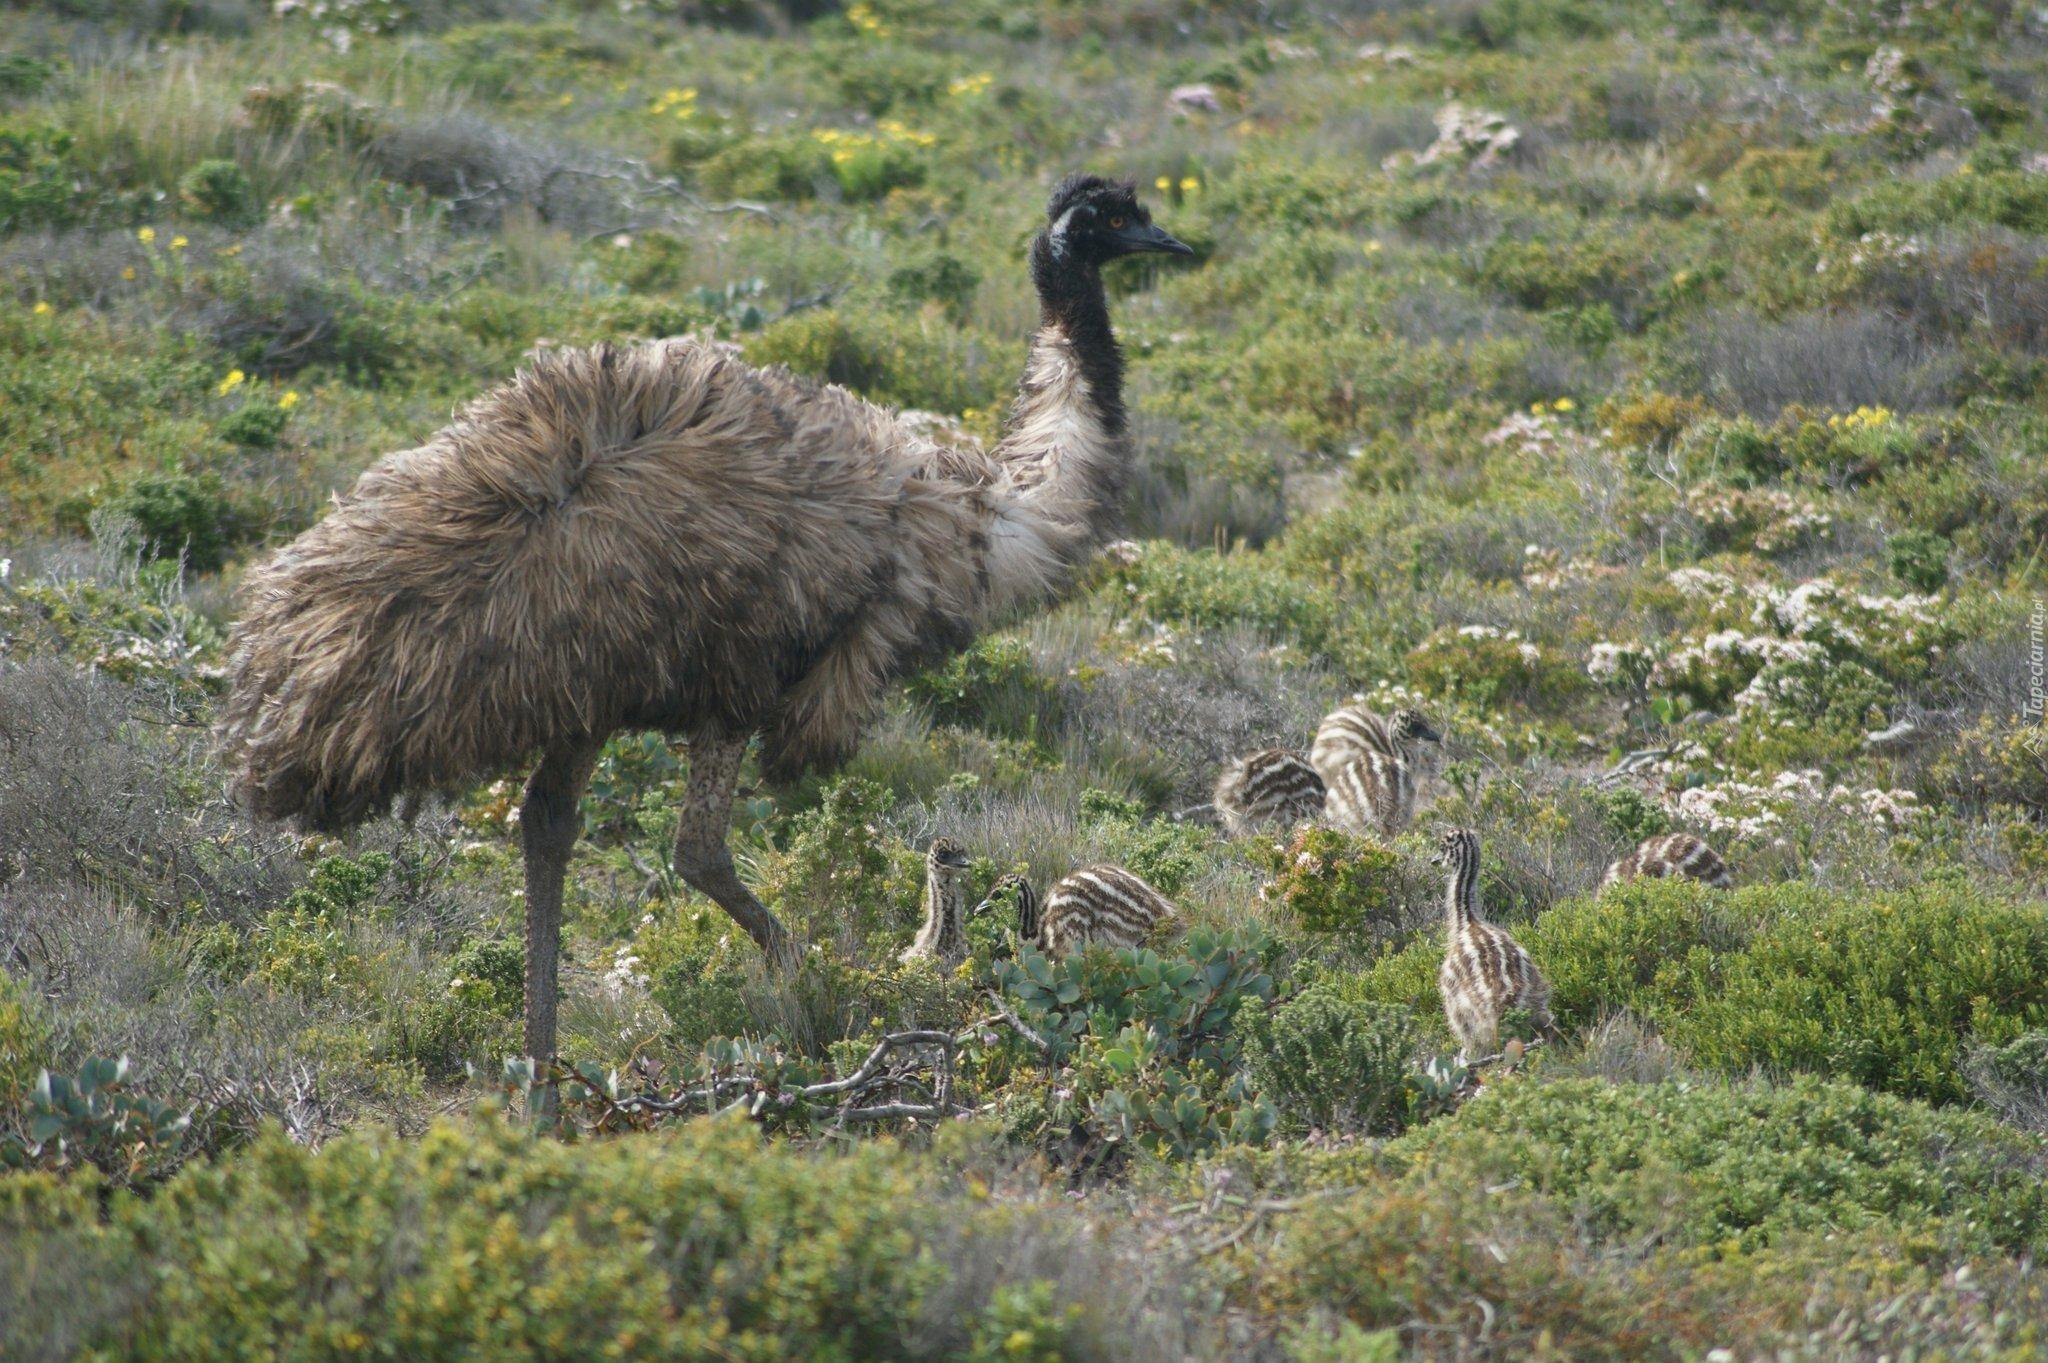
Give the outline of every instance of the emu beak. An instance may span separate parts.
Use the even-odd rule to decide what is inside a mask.
[[[1125,253],[1164,253],[1194,255],[1193,249],[1155,225],[1134,225],[1118,234],[1117,241]]]

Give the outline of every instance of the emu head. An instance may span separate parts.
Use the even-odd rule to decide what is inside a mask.
[[[953,883],[963,876],[970,864],[970,860],[963,846],[951,837],[941,837],[934,839],[929,848],[927,858],[928,871],[933,878],[943,883]]]
[[[1448,831],[1440,837],[1438,851],[1430,857],[1431,864],[1452,868],[1475,866],[1479,861],[1480,845],[1478,835],[1469,829],[1459,828]]]
[[[1047,243],[1054,259],[1062,263],[1098,264],[1124,255],[1152,252],[1192,255],[1194,250],[1152,224],[1149,212],[1138,202],[1133,183],[1110,181],[1094,175],[1075,174],[1065,177],[1054,189],[1047,205]]]
[[[1432,727],[1420,712],[1412,708],[1404,708],[1395,712],[1391,719],[1391,729],[1396,742],[1406,743],[1421,740],[1432,742],[1441,742],[1441,734]]]
[[[1019,874],[1006,874],[997,880],[991,887],[987,896],[976,905],[973,911],[973,916],[978,916],[982,913],[998,906],[1006,894],[1015,894],[1020,896],[1029,891],[1025,877]]]

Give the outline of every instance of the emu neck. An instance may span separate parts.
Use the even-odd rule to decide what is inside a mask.
[[[1013,514],[1036,531],[1053,558],[1071,564],[1090,548],[1098,532],[1116,519],[1130,459],[1122,394],[1123,358],[1111,327],[1100,271],[1091,261],[1056,256],[1043,233],[1032,243],[1031,267],[1041,306],[1041,322],[1032,340],[1025,373],[1004,435],[994,452],[1017,498]]]
[[[925,920],[916,938],[917,947],[943,953],[951,951],[963,940],[961,898],[951,876],[928,874],[925,901]]]
[[[1123,355],[1112,328],[1099,266],[1089,261],[1063,260],[1054,254],[1049,239],[1042,233],[1032,244],[1030,260],[1034,284],[1040,299],[1041,323],[1033,344],[1034,356],[1050,339],[1064,345],[1086,382],[1083,400],[1089,403],[1109,436],[1120,439],[1126,427],[1123,400]]]
[[[1453,865],[1447,884],[1446,899],[1446,919],[1448,927],[1454,932],[1483,920],[1478,894],[1478,867],[1474,864],[1462,864]]]
[[[1029,882],[1019,881],[1016,887],[1018,926],[1018,937],[1021,942],[1034,945],[1039,945],[1041,927],[1039,909],[1035,893]]]

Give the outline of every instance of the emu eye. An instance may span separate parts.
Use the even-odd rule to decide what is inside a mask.
[[[1108,223],[1109,227],[1113,230],[1121,230],[1127,225],[1127,218],[1122,215],[1115,215],[1109,218]]]

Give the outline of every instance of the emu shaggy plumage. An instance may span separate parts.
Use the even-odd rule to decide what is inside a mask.
[[[770,952],[787,955],[787,934],[735,875],[724,843],[741,755],[756,733],[771,777],[835,762],[850,752],[889,679],[970,638],[985,619],[1053,592],[1114,517],[1130,459],[1121,396],[1121,356],[1110,328],[1099,265],[1131,250],[1186,250],[1152,226],[1128,186],[1073,176],[1056,189],[1030,259],[1043,313],[1005,435],[992,451],[942,448],[891,413],[842,389],[747,365],[734,347],[691,339],[547,351],[422,446],[379,459],[325,519],[250,575],[232,643],[231,684],[218,732],[237,796],[254,814],[334,831],[382,813],[400,795],[456,791],[495,774],[534,766],[521,816],[527,866],[528,1054],[552,1057],[559,908],[579,798],[605,738],[622,729],[658,729],[690,740],[690,779],[676,843],[677,871],[728,910]]]

